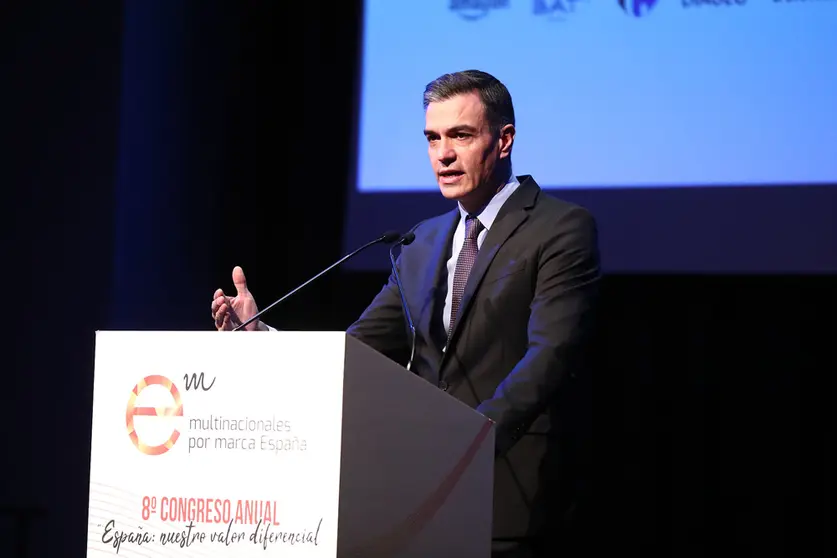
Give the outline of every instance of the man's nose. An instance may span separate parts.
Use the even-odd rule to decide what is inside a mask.
[[[436,156],[439,161],[446,164],[453,162],[456,158],[456,154],[449,142],[443,140],[438,143],[436,150]]]

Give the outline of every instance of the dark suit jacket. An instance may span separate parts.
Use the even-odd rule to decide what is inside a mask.
[[[446,262],[450,256],[452,237],[460,216],[458,208],[418,224],[414,229],[416,240],[402,251],[397,264],[418,336],[412,370],[496,422],[496,453],[493,533],[495,539],[533,536],[552,529],[574,504],[578,435],[573,409],[574,384],[583,374],[600,274],[596,225],[590,214],[583,208],[546,195],[530,176],[521,176],[519,189],[507,200],[487,234],[470,275],[449,347],[443,352],[446,337],[441,320],[447,285]],[[402,307],[395,280],[391,278],[347,333],[397,361],[409,346]]]

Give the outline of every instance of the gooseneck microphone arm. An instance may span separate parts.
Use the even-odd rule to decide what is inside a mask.
[[[390,231],[358,248],[352,252],[346,255],[316,275],[272,303],[238,326],[233,329],[233,331],[239,331],[288,298],[309,284],[341,264],[363,251],[372,246],[382,243],[388,244],[404,238],[400,233],[396,232]]]
[[[397,268],[396,261],[394,254],[394,249],[400,245],[407,246],[415,240],[415,233],[409,232],[401,237],[398,242],[391,247],[389,253],[392,269],[401,300],[408,335],[411,345],[410,356],[406,368],[409,372],[414,359],[416,344],[416,332],[409,308],[406,300],[399,272]]]

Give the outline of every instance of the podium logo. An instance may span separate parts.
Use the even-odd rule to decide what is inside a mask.
[[[126,424],[129,437],[139,451],[147,455],[160,455],[170,451],[180,436],[180,431],[176,428],[173,417],[183,417],[183,406],[180,392],[171,380],[162,375],[149,375],[139,382],[132,390],[126,410]],[[136,424],[138,416],[143,424],[141,437],[137,431]]]

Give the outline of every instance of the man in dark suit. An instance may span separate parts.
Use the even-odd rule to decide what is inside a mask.
[[[494,556],[549,556],[562,546],[560,531],[576,504],[579,451],[581,437],[575,395],[585,372],[600,274],[595,220],[585,209],[546,195],[531,176],[514,176],[510,160],[515,136],[514,110],[510,94],[502,83],[485,72],[468,71],[444,75],[427,85],[424,95],[428,152],[442,195],[458,204],[451,212],[423,221],[414,227],[415,242],[403,248],[397,264],[404,280],[405,298],[416,323],[416,348],[411,370],[496,422],[496,453],[494,509]],[[392,277],[347,332],[392,359],[402,360],[410,348],[398,289]],[[258,310],[239,267],[232,274],[239,294],[231,299],[218,289],[211,308],[218,329],[230,329]],[[266,325],[254,322],[252,329],[269,329]]]

